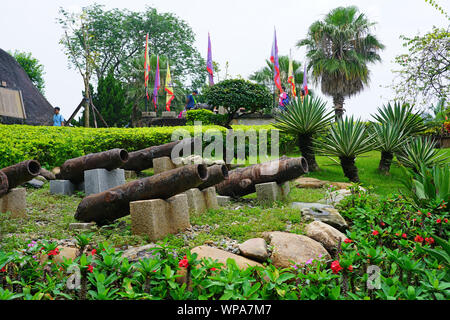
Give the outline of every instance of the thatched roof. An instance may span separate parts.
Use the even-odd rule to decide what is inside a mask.
[[[26,73],[16,60],[4,50],[0,49],[0,82],[5,81],[8,88],[19,89],[22,91],[22,95],[27,118],[24,122],[20,119],[16,119],[7,117],[2,117],[2,123],[22,123],[33,125],[52,125],[53,108],[43,95],[38,90],[32,83],[30,79]]]

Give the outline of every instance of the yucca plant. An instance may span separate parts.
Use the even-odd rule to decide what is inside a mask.
[[[448,161],[448,157],[444,157],[444,154],[439,154],[439,150],[435,148],[435,142],[432,138],[425,137],[410,138],[404,145],[400,153],[397,154],[397,158],[401,164],[418,172],[422,164],[428,168],[438,165],[444,164]]]
[[[315,171],[319,169],[318,165],[315,158],[315,153],[313,147],[313,139],[320,133],[325,131],[331,122],[334,112],[326,110],[326,104],[321,98],[306,96],[302,103],[301,99],[294,100],[287,106],[287,110],[284,111],[275,115],[276,122],[274,126],[282,131],[297,135],[298,139],[298,144],[303,157],[307,160],[309,169],[309,171]]]
[[[359,182],[358,170],[355,164],[355,158],[359,155],[369,151],[373,149],[374,143],[373,135],[365,128],[365,124],[359,120],[354,120],[352,116],[336,122],[331,126],[329,134],[322,140],[316,142],[316,151],[328,155],[339,157],[344,174],[351,182]]]
[[[385,105],[378,109],[378,113],[371,116],[379,123],[389,123],[394,124],[398,126],[398,130],[403,132],[406,136],[414,135],[420,132],[425,130],[426,128],[420,115],[420,113],[413,113],[413,107],[407,104],[399,102],[394,102],[393,104],[389,103]]]
[[[381,172],[385,174],[389,173],[393,158],[395,152],[399,151],[405,141],[405,133],[401,130],[399,125],[390,122],[378,124],[374,123],[370,128],[373,134],[375,143],[374,148],[381,152],[381,156],[378,169]]]

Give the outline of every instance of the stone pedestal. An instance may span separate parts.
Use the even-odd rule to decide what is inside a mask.
[[[137,173],[134,171],[130,170],[126,170],[124,171],[125,177],[125,179],[136,179],[137,177]]]
[[[172,111],[165,111],[161,113],[161,117],[164,118],[176,118],[177,116],[176,112]]]
[[[75,191],[75,184],[68,180],[51,180],[50,183],[50,193],[53,194],[68,195],[72,195]]]
[[[216,198],[218,202],[219,206],[224,206],[230,203],[231,202],[231,198],[230,196],[226,196],[216,195]]]
[[[257,195],[257,199],[261,202],[270,203],[275,201],[279,201],[287,199],[290,191],[289,181],[279,185],[275,182],[267,182],[269,183],[256,184],[255,187]]]
[[[13,188],[6,194],[0,197],[0,210],[2,213],[9,212],[11,213],[10,218],[26,218],[26,188]]]
[[[153,159],[153,166],[154,174],[158,174],[165,171],[171,170],[176,168],[176,166],[169,157],[159,157],[161,158],[157,158]]]
[[[173,234],[190,227],[188,204],[186,195],[180,194],[166,200],[156,199],[130,202],[131,228],[132,233],[136,235],[147,235],[150,241],[155,241],[163,238],[169,234]]]
[[[94,169],[92,170],[88,170],[84,172],[84,186],[85,194],[87,195],[99,193],[120,185],[125,184],[125,175],[123,169],[105,170],[107,169]]]
[[[205,200],[206,207],[209,209],[219,209],[219,206],[216,193],[215,187],[210,187],[203,190],[202,189],[203,196]]]
[[[204,196],[204,194],[197,188],[193,188],[188,190],[184,193],[187,195],[187,199],[190,213],[192,213],[196,214],[205,212],[207,209],[206,202]]]

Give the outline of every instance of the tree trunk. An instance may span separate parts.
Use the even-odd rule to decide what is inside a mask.
[[[315,157],[315,153],[313,149],[313,140],[311,135],[299,135],[298,138],[298,143],[302,156],[307,160],[309,171],[318,171],[319,167],[316,161]]]
[[[355,157],[340,157],[340,160],[342,168],[344,172],[344,175],[352,182],[356,182],[356,183],[360,182],[357,168],[355,165]]]
[[[344,105],[344,98],[342,95],[338,94],[334,96],[333,95],[333,100],[335,111],[335,120],[341,120],[345,111],[343,107]]]
[[[386,174],[388,174],[389,173],[392,162],[393,157],[393,153],[391,152],[382,151],[381,154],[381,158],[379,164],[378,170],[383,173]]]
[[[90,125],[90,119],[89,115],[90,106],[89,102],[90,96],[90,91],[89,84],[86,80],[85,82],[85,96],[84,115],[84,126],[88,128]]]

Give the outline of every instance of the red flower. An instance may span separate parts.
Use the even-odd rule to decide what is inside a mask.
[[[436,222],[437,223],[441,223],[441,219],[437,219]]]
[[[431,212],[428,212],[427,215],[429,218],[431,216]]]
[[[443,220],[445,221],[443,222],[448,223],[448,219],[447,218]]]
[[[414,239],[415,242],[423,242],[424,240],[421,236],[417,235],[416,236]]]
[[[55,256],[59,254],[59,249],[57,248],[53,249],[55,250],[51,250],[48,254],[48,256]]]
[[[331,263],[331,268],[334,274],[340,273],[338,272],[343,269],[340,265],[338,260],[336,260]]]
[[[403,232],[402,237],[406,239],[407,237],[406,233],[404,233]]]
[[[213,267],[213,268],[210,269],[210,271],[217,271],[218,269]]]
[[[357,252],[357,255],[360,256],[360,254],[361,253]]]
[[[187,259],[183,259],[179,261],[179,267],[182,268],[186,268],[190,265],[189,264]]]
[[[372,235],[376,236],[380,233],[376,230],[374,230],[373,232],[372,230]]]
[[[419,215],[423,214],[422,213],[420,210],[416,213]]]
[[[6,266],[5,266],[1,268],[0,271],[1,272],[6,272]]]
[[[379,223],[382,225],[380,226],[385,226],[385,223],[383,222]]]
[[[353,241],[351,239],[347,238],[343,241],[346,243],[352,243]]]
[[[431,245],[432,244],[435,242],[433,238],[431,237],[427,238],[425,238],[425,241],[429,244]]]
[[[353,271],[353,267],[351,264],[348,268],[348,269],[351,273]]]
[[[94,249],[91,251],[91,254],[92,256],[96,255],[97,251],[98,250]]]
[[[88,265],[88,267],[87,268],[90,273],[94,272],[93,271],[93,266],[92,265]]]
[[[400,236],[400,234],[399,233],[395,233],[396,236]]]

